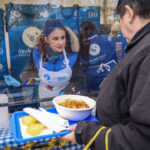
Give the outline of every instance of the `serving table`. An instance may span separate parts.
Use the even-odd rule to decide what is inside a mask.
[[[48,138],[35,140],[31,142],[24,142],[20,143],[16,142],[12,134],[11,133],[10,128],[11,124],[9,119],[8,121],[2,122],[0,122],[0,150],[11,150],[9,149],[18,150],[26,150],[30,149],[43,150],[51,150],[49,149],[56,150],[60,150],[58,149],[65,150],[82,150],[84,146],[85,145],[73,144],[72,143],[67,141],[67,142],[62,140],[58,137]],[[10,106],[17,105],[17,103],[9,102],[9,104],[7,103],[0,104],[0,107]],[[21,104],[25,104],[29,102],[21,101],[19,101],[18,103],[18,107]],[[47,101],[46,99],[44,100],[36,100],[36,102]],[[9,113],[10,118],[12,114],[13,113]],[[35,102],[33,101],[32,101],[33,103]],[[31,100],[30,103],[31,105]]]
[[[83,146],[85,145],[73,144],[70,142],[62,141],[59,137],[55,137],[51,138],[40,139],[30,142],[24,142],[20,143],[16,142],[13,136],[12,134],[11,136],[10,127],[11,125],[9,119],[8,121],[4,123],[0,122],[0,150],[7,150],[11,149],[16,150],[26,150],[31,149],[42,150],[40,149],[47,150],[51,150],[49,149],[57,150],[61,149],[62,150],[81,150],[85,147]],[[49,101],[52,99],[31,99],[33,100],[27,99],[20,99],[20,98],[16,101],[15,101],[9,97],[9,99],[8,103],[4,103],[0,104],[0,108],[3,107],[8,107],[6,106],[13,108],[13,106],[16,110],[14,111],[19,111],[20,106],[27,105],[29,104],[31,106],[38,106],[34,104],[37,104],[41,102]],[[8,112],[11,113],[9,114],[11,118],[11,115],[14,112],[13,110]],[[95,95],[90,95],[90,97],[95,98]],[[0,93],[4,93],[5,95],[5,91]],[[88,94],[87,96],[89,96]]]

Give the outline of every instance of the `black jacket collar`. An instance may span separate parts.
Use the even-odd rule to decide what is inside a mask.
[[[135,34],[131,41],[127,46],[126,48],[126,52],[128,52],[132,46],[133,46],[141,39],[148,33],[150,32],[150,23],[147,24]]]

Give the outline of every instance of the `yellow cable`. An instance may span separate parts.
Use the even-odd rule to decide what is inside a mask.
[[[112,128],[108,129],[107,133],[106,131],[105,142],[106,150],[109,150],[108,141],[108,136],[111,131],[111,129]]]
[[[107,127],[103,126],[95,133],[95,134],[92,138],[84,148],[83,150],[87,150],[92,144],[95,140],[101,131]]]

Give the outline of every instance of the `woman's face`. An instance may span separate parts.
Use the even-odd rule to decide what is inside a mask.
[[[45,38],[46,41],[49,45],[51,49],[55,52],[62,52],[64,49],[66,45],[66,35],[64,30],[62,29],[57,29],[57,28],[52,32],[51,33],[48,37]]]

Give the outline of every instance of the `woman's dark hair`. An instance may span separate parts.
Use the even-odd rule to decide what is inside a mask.
[[[80,49],[79,52],[82,58],[86,60],[90,59],[89,58],[89,50],[90,46],[89,39],[88,39],[93,32],[99,33],[98,32],[98,30],[96,26],[93,22],[89,21],[86,21],[82,23],[81,26],[81,32],[79,36],[80,45]]]
[[[48,45],[45,41],[45,37],[49,37],[47,36],[50,35],[56,28],[61,29],[63,29],[65,31],[66,35],[66,46],[65,48],[66,52],[71,52],[71,46],[70,37],[65,27],[60,21],[52,19],[48,19],[45,23],[44,28],[43,26],[43,31],[40,38],[39,45],[38,44],[39,48],[39,51],[42,55],[42,60],[44,61],[48,61],[49,56]]]
[[[123,18],[124,13],[125,15],[125,10],[124,6],[127,5],[129,5],[134,11],[134,12],[142,18],[146,19],[150,17],[150,0],[119,0],[116,8],[118,16],[119,14],[121,18],[122,16]]]

